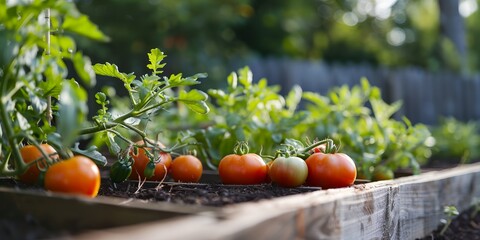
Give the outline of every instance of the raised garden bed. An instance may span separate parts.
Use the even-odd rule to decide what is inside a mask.
[[[161,196],[170,193],[172,197],[163,202],[157,202],[161,198],[145,200],[132,199],[128,196],[120,197],[109,197],[101,196],[92,200],[54,194],[45,194],[32,191],[26,192],[2,188],[2,203],[6,200],[12,202],[3,206],[16,206],[2,211],[12,213],[28,213],[49,230],[54,232],[74,223],[78,227],[69,233],[80,239],[119,239],[142,238],[150,236],[161,236],[166,239],[272,239],[315,238],[348,239],[356,238],[411,239],[420,238],[428,235],[439,226],[443,213],[443,207],[449,205],[456,206],[459,211],[465,210],[480,198],[480,163],[445,170],[428,172],[420,175],[400,178],[395,180],[358,184],[350,188],[322,190],[312,188],[282,189],[270,185],[240,186],[224,186],[216,184],[184,184],[164,183],[156,196]],[[188,200],[180,203],[173,196],[177,195],[178,199],[192,198],[196,193],[202,196],[217,193],[217,199],[222,199],[221,194],[235,195],[235,191],[242,193],[253,192],[252,196],[263,196],[272,190],[279,191],[278,195],[293,195],[280,197],[276,196],[265,197],[261,200],[248,198],[242,203],[205,204],[199,200]],[[148,183],[142,187],[145,195],[153,193],[157,184]],[[47,205],[55,206],[55,215],[45,210],[46,201],[53,201]],[[131,183],[130,190],[120,189],[120,192],[130,192],[136,190],[135,184]],[[210,207],[204,205],[218,205],[223,207]],[[129,186],[125,184],[118,188]]]

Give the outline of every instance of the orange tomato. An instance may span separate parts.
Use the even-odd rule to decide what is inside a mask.
[[[224,184],[239,184],[243,185],[252,184],[259,184],[264,183],[267,177],[268,168],[263,159],[259,155],[252,153],[240,155],[236,154],[231,154],[226,156],[220,161],[218,169],[219,173],[221,179]]]
[[[41,161],[29,167],[23,174],[19,176],[19,180],[25,183],[29,184],[33,184],[37,183],[40,173],[39,167],[43,168],[45,167],[44,163]],[[24,162],[27,163],[40,159],[44,159],[40,151],[36,146],[32,145],[26,145],[20,149],[20,153]],[[57,152],[54,148],[48,144],[41,144],[40,146],[46,154],[51,155]],[[52,158],[57,158],[59,155],[53,155]]]
[[[89,158],[79,155],[63,161],[56,163],[49,167],[45,174],[45,189],[55,192],[78,194],[90,197],[95,197],[98,193],[100,185],[100,171],[96,164]]]
[[[175,181],[184,182],[198,182],[202,176],[203,168],[201,161],[196,157],[192,155],[181,155],[174,159],[171,165],[170,172],[171,176]]]
[[[134,180],[138,180],[139,178],[144,181],[145,177],[144,172],[147,165],[150,160],[145,152],[144,148],[139,148],[136,155],[133,150],[130,153],[134,161],[132,168],[132,172],[128,179]],[[160,161],[157,163],[155,163],[155,168],[154,175],[146,180],[157,181],[161,181],[168,172],[172,162],[171,154],[164,152],[159,152]],[[157,141],[157,145],[162,148],[166,147],[161,143]],[[135,143],[138,145],[143,145],[144,143],[143,141],[139,141]],[[151,148],[145,148],[149,151],[151,151]]]

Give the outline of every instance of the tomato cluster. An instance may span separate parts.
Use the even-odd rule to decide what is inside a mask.
[[[59,161],[58,155],[53,147],[47,144],[40,144],[40,150],[37,146],[31,145],[27,145],[21,148],[20,151],[23,161],[31,164],[24,173],[19,176],[19,180],[26,183],[31,184],[39,183],[44,185],[45,189],[55,192],[60,192],[64,193],[77,194],[89,197],[95,197],[98,193],[100,185],[100,171],[96,164],[89,158],[82,156],[74,156],[68,159]],[[50,167],[41,152],[41,148],[47,156],[54,161]],[[36,160],[35,164],[31,163]]]
[[[314,186],[326,189],[331,188],[347,187],[353,184],[356,178],[357,173],[355,163],[348,155],[341,153],[337,153],[335,149],[327,144],[317,146],[308,150],[310,154],[305,160],[296,156],[279,156],[267,164],[263,160],[259,155],[253,153],[241,154],[233,154],[225,156],[220,162],[218,170],[221,179],[224,184],[259,184],[265,182],[271,182],[283,187],[296,187],[305,184],[309,186]]]
[[[295,187],[305,184],[309,186],[317,186],[326,189],[344,187],[352,185],[356,178],[356,167],[354,162],[348,155],[336,152],[326,153],[331,148],[327,145],[309,149],[310,155],[305,159],[292,155],[279,155],[272,161],[266,164],[262,157],[257,154],[248,152],[248,147],[244,146],[240,153],[235,152],[222,158],[218,167],[219,176],[224,184],[259,184],[270,182],[283,187]],[[19,150],[25,163],[30,164],[28,169],[18,177],[23,182],[32,184],[43,180],[46,189],[51,191],[78,194],[94,198],[98,193],[100,185],[100,171],[96,164],[87,157],[78,155],[65,160],[59,161],[58,156],[54,148],[47,144],[37,146],[28,145]],[[192,155],[180,155],[172,161],[170,153],[149,147],[145,147],[143,141],[135,143],[139,148],[126,150],[125,158],[122,158],[111,166],[110,177],[113,182],[121,182],[127,179],[140,180],[163,181],[169,173],[174,181],[185,182],[198,182],[202,176],[203,170],[202,162],[196,157]],[[163,149],[164,145],[157,142],[155,147]],[[49,161],[44,160],[45,156],[49,157]]]
[[[132,149],[129,154],[133,161],[133,163],[129,165],[128,161],[118,161],[111,167],[110,178],[115,182],[120,182],[126,180],[126,178],[133,180],[163,181],[169,173],[174,181],[183,182],[198,182],[202,176],[203,170],[203,166],[200,160],[196,157],[192,155],[181,155],[172,160],[171,154],[163,151],[152,150],[149,146],[144,148],[137,148],[136,153],[134,149]],[[166,147],[162,143],[158,142],[156,147],[162,148]],[[144,141],[140,141],[135,143],[139,146],[144,145]],[[155,160],[155,151],[157,151],[157,160]],[[149,151],[150,157],[146,151]]]
[[[147,155],[146,151],[153,151],[149,146],[145,148],[137,148],[137,152],[133,148],[130,152],[130,156],[133,158],[132,173],[129,177],[132,180],[141,180],[160,181],[165,178],[172,163],[172,158],[170,154],[166,152],[158,151],[158,161],[153,160]],[[156,147],[164,148],[165,147],[162,143],[158,142]],[[144,141],[140,141],[135,144],[138,145],[144,145]]]
[[[30,184],[41,183],[41,179],[39,177],[41,173],[40,169],[46,169],[46,165],[45,160],[40,150],[36,146],[32,145],[27,145],[19,149],[23,160],[27,164],[37,160],[37,163],[30,166],[23,174],[19,176],[19,180],[25,183]],[[53,158],[58,158],[58,155],[56,155],[56,150],[51,146],[47,144],[41,144],[40,147],[45,153]]]

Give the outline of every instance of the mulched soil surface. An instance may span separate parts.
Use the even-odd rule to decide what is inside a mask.
[[[127,183],[116,184],[108,183],[102,184],[99,195],[116,197],[141,199],[151,201],[161,201],[182,204],[191,204],[207,206],[216,206],[218,207],[236,203],[256,201],[266,199],[314,191],[320,189],[311,187],[283,188],[270,184],[251,185],[247,186],[235,185],[211,184],[183,184],[167,182],[161,185],[157,183],[146,183],[142,188],[138,188],[138,182],[131,182]]]

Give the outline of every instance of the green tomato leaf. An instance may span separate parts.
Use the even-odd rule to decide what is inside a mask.
[[[288,107],[289,111],[293,113],[296,109],[302,98],[302,89],[300,86],[296,85],[292,88],[292,89],[287,96],[286,101],[286,106]]]
[[[86,105],[87,97],[85,90],[78,85],[75,81],[71,80],[66,82],[61,93],[59,101],[59,109],[57,119],[58,124],[57,131],[61,135],[63,142],[63,147],[68,147],[72,145],[76,140],[79,128],[85,121],[88,109]]]
[[[31,105],[33,109],[36,114],[41,114],[46,110],[47,106],[47,102],[43,99],[34,94],[35,93],[30,92],[29,95]]]
[[[234,72],[232,72],[227,78],[228,85],[232,90],[237,88],[238,80],[237,74]]]
[[[56,75],[56,77],[47,77],[45,81],[41,81],[38,85],[42,92],[44,97],[49,96],[51,96],[57,99],[59,98],[60,93],[61,93],[64,80],[61,76]]]
[[[209,95],[214,98],[218,100],[219,99],[220,99],[224,100],[226,96],[225,92],[223,90],[217,89],[209,89],[208,92]]]
[[[25,131],[29,129],[30,129],[30,125],[28,121],[20,112],[16,112],[16,118],[18,123],[21,130]]]
[[[95,95],[96,101],[96,103],[100,104],[100,105],[108,103],[107,101],[107,97],[105,93],[101,92],[97,92]]]
[[[226,114],[225,119],[227,126],[232,127],[237,125],[242,121],[242,117],[239,115],[232,113],[227,113],[227,116]]]
[[[204,114],[208,113],[210,110],[210,109],[206,103],[202,101],[198,102],[185,102],[187,106],[188,107],[193,111],[197,113]]]
[[[179,99],[183,101],[205,101],[208,99],[208,95],[204,92],[196,89],[194,89],[188,92],[184,91],[185,90],[180,91],[179,95]]]
[[[166,56],[164,53],[157,48],[153,49],[151,49],[151,51],[152,52],[148,53],[148,58],[150,63],[146,67],[152,70],[154,74],[162,73],[163,71],[158,69],[162,69],[166,64],[167,63],[161,63]]]
[[[195,112],[202,114],[207,114],[210,110],[208,106],[205,102],[208,98],[208,95],[202,91],[194,89],[186,93],[186,91],[185,90],[181,90],[178,97],[178,101],[184,102],[187,106],[188,107]]]
[[[131,84],[135,79],[135,75],[132,74],[134,73],[127,74],[120,72],[115,64],[112,64],[107,62],[104,64],[96,64],[93,66],[93,70],[94,70],[96,74],[104,76],[114,77],[117,78],[121,80],[126,84]]]
[[[246,66],[238,71],[239,75],[239,82],[247,88],[247,89],[251,87],[253,78],[253,75],[248,66]]]
[[[76,51],[76,44],[74,40],[70,37],[59,35],[61,36],[56,36],[56,39],[61,50],[65,52]],[[54,37],[53,35],[52,37]]]
[[[159,77],[155,75],[145,75],[141,77],[142,83],[143,86],[149,89],[152,89],[159,84],[160,77]]]
[[[83,150],[79,148],[79,143],[77,142],[73,148],[70,150],[75,154],[77,154],[82,155],[89,158],[94,161],[97,165],[102,166],[106,166],[107,162],[107,160],[105,156],[104,156],[98,151],[96,146],[91,146],[87,149]]]
[[[117,144],[115,140],[116,134],[115,134],[111,132],[106,132],[105,131],[104,136],[106,139],[106,141],[105,141],[110,152],[111,153],[116,156],[120,153],[121,149],[119,145]]]
[[[386,103],[381,99],[371,99],[370,101],[375,117],[381,122],[385,121],[391,118],[393,115],[395,113],[401,108],[402,104],[400,101],[395,102],[390,105]]]
[[[84,56],[79,52],[78,52],[74,55],[73,62],[74,66],[78,75],[83,81],[83,82],[89,86],[94,86],[96,82],[96,77],[95,72],[91,64],[90,58]]]
[[[208,77],[208,74],[206,73],[198,73],[194,75],[186,78],[182,79],[182,85],[185,86],[189,86],[199,84],[201,83],[197,80],[200,78],[204,78]]]
[[[302,97],[307,100],[311,102],[317,106],[323,109],[325,108],[329,108],[329,102],[328,98],[325,97],[320,95],[320,94],[313,92],[304,92]]]
[[[179,74],[171,74],[169,78],[168,77],[168,81],[169,85],[173,86],[177,86],[181,85],[182,79],[183,81],[182,77],[182,73],[177,73]]]
[[[62,25],[62,29],[68,31],[84,36],[90,38],[94,40],[106,42],[110,40],[109,37],[99,30],[97,26],[89,20],[89,17],[85,15],[81,15],[77,17],[74,17],[68,14],[67,14]]]

